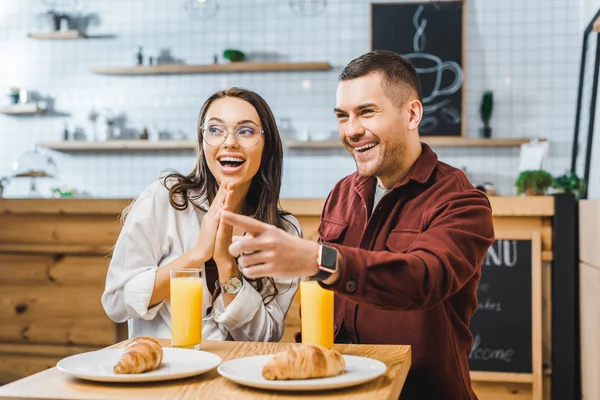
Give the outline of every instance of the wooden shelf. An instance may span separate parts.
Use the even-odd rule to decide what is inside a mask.
[[[171,140],[156,141],[138,140],[112,140],[104,142],[73,141],[59,142],[46,142],[38,143],[39,146],[59,151],[68,152],[121,151],[173,150],[196,150],[196,140],[175,141]],[[471,139],[422,137],[421,140],[435,147],[512,147],[527,143],[530,139]],[[294,149],[302,149],[343,148],[342,144],[337,140],[329,141],[316,141],[312,142],[296,141],[284,141],[284,147]]]
[[[20,103],[18,104],[14,104],[6,107],[0,108],[0,114],[15,115],[33,115],[42,114],[46,112],[38,108],[37,104],[33,103]]]
[[[254,72],[277,71],[320,71],[329,70],[332,68],[330,64],[325,62],[236,62],[225,64],[192,65],[180,64],[168,64],[152,66],[110,67],[95,67],[91,69],[91,72],[104,75],[149,75],[172,74],[191,74],[210,73],[233,72]]]
[[[480,139],[437,137],[431,137],[421,136],[420,140],[426,143],[433,147],[517,147],[530,141],[530,139],[515,139],[511,138],[507,139]],[[285,146],[289,148],[307,149],[312,148],[341,148],[343,144],[338,140],[331,140],[329,141],[286,141]]]
[[[114,152],[127,151],[141,151],[164,150],[195,150],[196,146],[196,141],[183,141],[167,140],[159,141],[137,140],[109,140],[111,141],[99,142],[77,141],[49,142],[41,142],[36,145],[57,151],[70,152],[85,152],[108,151]]]
[[[55,31],[39,33],[32,33],[28,34],[29,38],[49,40],[53,40],[76,39],[84,39],[88,37],[77,30],[68,30],[66,31]]]

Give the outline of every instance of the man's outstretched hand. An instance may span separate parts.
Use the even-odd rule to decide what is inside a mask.
[[[302,277],[315,275],[318,271],[318,265],[317,260],[319,244],[292,235],[276,227],[251,218],[228,211],[223,211],[221,215],[221,222],[240,228],[246,232],[246,236],[234,236],[229,251],[232,256],[238,258],[237,263],[245,277],[254,279],[263,277],[286,278]]]

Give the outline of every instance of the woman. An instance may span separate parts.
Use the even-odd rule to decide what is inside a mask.
[[[204,268],[205,286],[203,293],[203,338],[211,340],[278,341],[283,333],[285,317],[298,287],[298,280],[269,278],[252,281],[243,277],[228,250],[233,235],[244,235],[220,221],[220,212],[224,209],[246,214],[300,236],[299,224],[294,217],[278,209],[282,170],[282,144],[271,109],[258,94],[248,90],[233,88],[213,94],[204,104],[200,113],[198,132],[198,160],[193,172],[186,176],[173,173],[147,187],[124,214],[126,218],[115,248],[108,272],[102,304],[109,317],[116,322],[128,321],[129,337],[144,335],[171,338],[169,291],[170,271],[174,269]]]

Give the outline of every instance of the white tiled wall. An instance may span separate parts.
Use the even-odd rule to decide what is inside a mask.
[[[257,91],[267,99],[278,119],[289,118],[299,131],[309,130],[314,138],[325,138],[337,129],[332,111],[338,75],[347,62],[370,49],[370,0],[328,0],[325,12],[316,16],[299,16],[290,9],[289,0],[219,0],[219,11],[213,16],[186,13],[182,1],[152,0],[126,0],[60,1],[75,4],[81,14],[94,16],[98,23],[87,30],[90,35],[116,35],[111,38],[68,41],[44,41],[27,39],[27,33],[45,29],[39,14],[47,9],[40,0],[0,0],[0,93],[7,93],[11,86],[21,86],[52,98],[58,115],[19,118],[0,115],[0,176],[10,174],[13,159],[39,141],[59,140],[64,123],[91,131],[87,116],[92,108],[125,115],[127,128],[139,131],[144,127],[163,129],[193,137],[198,112],[203,100],[216,90],[229,86],[243,86]],[[547,137],[552,140],[548,169],[553,173],[564,173],[569,167],[578,72],[582,19],[590,19],[583,10],[589,0],[467,0],[466,81],[466,136],[476,137],[480,125],[478,111],[480,97],[483,90],[494,89],[496,106],[492,120],[494,137]],[[195,162],[190,152],[156,152],[143,153],[51,154],[58,164],[61,182],[77,187],[99,197],[132,197],[168,167],[187,173]],[[173,57],[188,63],[211,63],[214,55],[228,48],[238,48],[256,58],[275,55],[286,60],[331,62],[335,69],[324,72],[287,72],[128,77],[94,75],[88,70],[94,66],[120,66],[132,64],[136,45],[142,45],[146,53],[169,49]],[[283,197],[324,197],[339,178],[353,171],[353,160],[342,150],[288,150],[285,157]],[[458,167],[464,167],[474,182],[492,181],[501,194],[512,194],[519,153],[517,148],[436,148],[441,159]],[[21,196],[28,183],[14,179],[4,193],[8,196]]]

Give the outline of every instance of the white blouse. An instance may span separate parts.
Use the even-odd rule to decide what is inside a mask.
[[[116,244],[107,274],[105,290],[101,299],[105,311],[112,320],[119,323],[128,321],[129,338],[143,335],[162,338],[171,338],[170,303],[168,299],[148,309],[153,289],[157,268],[170,263],[194,246],[200,233],[201,221],[206,213],[191,204],[183,211],[175,210],[169,203],[168,191],[162,184],[162,179],[151,183],[139,196],[127,217]],[[279,341],[283,333],[285,316],[297,291],[299,279],[276,279],[275,283],[279,293],[269,304],[265,305],[263,299],[273,291],[267,283],[259,293],[251,282],[245,280],[240,291],[232,302],[225,308],[221,294],[215,300],[211,313],[207,314],[207,310],[210,306],[210,295],[204,274],[203,307],[203,339],[211,340],[262,341]],[[286,217],[294,226],[286,230],[298,236],[300,229],[297,219],[291,215]]]

